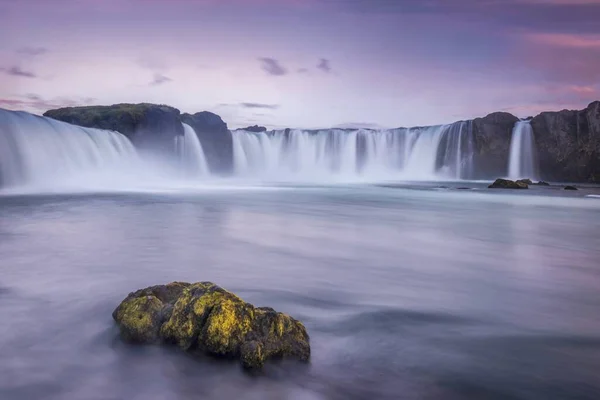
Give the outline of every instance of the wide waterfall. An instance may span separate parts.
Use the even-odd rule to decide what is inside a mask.
[[[514,179],[528,178],[534,180],[539,179],[538,175],[537,160],[535,146],[535,140],[533,130],[529,121],[520,121],[515,124],[513,131],[510,148],[509,163],[509,178]]]
[[[473,136],[470,122],[458,122],[450,125],[382,130],[357,129],[303,130],[281,130],[257,133],[242,131],[232,131],[234,180],[288,181],[333,181],[449,180],[470,179],[473,175]],[[123,190],[168,187],[179,184],[196,185],[210,178],[210,172],[201,141],[191,125],[183,124],[183,136],[175,136],[173,149],[166,156],[136,149],[125,136],[117,132],[81,127],[23,112],[0,110],[0,188],[23,187],[33,190]]]
[[[473,143],[471,122],[458,122],[450,125],[418,128],[403,128],[388,130],[342,130],[338,129],[313,131],[299,130],[281,130],[270,132],[257,133],[245,131],[233,131],[234,168],[236,175],[280,179],[293,177],[311,179],[338,177],[347,178],[424,180],[447,179],[467,179],[471,177],[473,160]]]
[[[189,177],[200,177],[208,175],[208,166],[204,152],[200,141],[193,128],[183,122],[184,133],[183,137],[179,136],[175,138],[176,147],[182,163],[184,173]]]
[[[0,186],[47,185],[53,182],[63,182],[87,176],[92,173],[123,168],[137,159],[136,151],[130,141],[119,133],[75,126],[48,118],[36,116],[25,112],[14,112],[0,109]]]

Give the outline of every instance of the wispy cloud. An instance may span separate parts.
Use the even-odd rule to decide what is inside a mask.
[[[332,70],[330,60],[323,58],[322,58],[317,65],[317,69],[318,69],[326,73],[330,73]]]
[[[94,103],[97,99],[88,97],[59,97],[51,99],[46,99],[36,94],[28,94],[17,98],[0,98],[0,107],[3,107],[16,110],[23,110],[35,112],[44,111],[51,109],[88,105]]]
[[[269,75],[274,76],[282,76],[287,74],[288,70],[276,59],[268,57],[263,57],[259,59],[262,69]]]
[[[24,70],[20,67],[16,66],[12,66],[14,67],[0,69],[4,71],[5,71],[6,74],[13,76],[31,78],[35,78],[38,76],[32,72]]]
[[[537,43],[561,47],[584,48],[595,48],[600,49],[600,35],[582,35],[568,34],[546,33],[532,33],[525,35],[526,39]]]
[[[164,84],[172,81],[172,79],[164,75],[157,73],[154,75],[154,79],[150,82],[149,86],[156,86]]]
[[[255,109],[267,109],[274,110],[279,108],[280,106],[276,104],[253,103],[250,102],[242,102],[244,103],[240,103],[240,106],[244,108]]]
[[[50,50],[44,47],[23,47],[16,50],[16,53],[21,55],[34,56],[38,56],[46,53]]]

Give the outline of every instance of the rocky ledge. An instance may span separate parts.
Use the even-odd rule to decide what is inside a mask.
[[[310,359],[309,335],[302,323],[287,315],[266,307],[257,307],[245,302],[234,294],[210,282],[193,283],[173,282],[173,283],[145,288],[129,294],[113,312],[113,317],[119,327],[121,336],[125,341],[146,344],[161,342],[172,343],[189,352],[198,352],[219,357],[240,359],[243,366],[248,369],[261,369],[266,360],[276,358],[293,358],[306,362]]]

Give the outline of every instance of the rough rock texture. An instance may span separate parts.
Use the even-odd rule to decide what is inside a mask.
[[[533,118],[531,122],[534,133],[542,177],[546,180],[572,182],[593,182],[600,183],[600,100],[590,104],[586,109],[579,111],[565,110],[557,112],[545,112]]]
[[[165,154],[171,154],[174,150],[174,137],[183,135],[183,128],[180,121],[180,111],[172,107],[143,103],[141,104],[119,104],[107,106],[69,107],[46,111],[43,116],[81,126],[117,131],[129,138],[136,147],[153,150]]]
[[[197,351],[216,356],[240,359],[244,367],[250,369],[260,369],[268,359],[290,357],[304,361],[308,361],[310,357],[309,337],[302,323],[285,314],[277,312],[270,308],[258,308],[245,302],[234,294],[225,290],[210,282],[190,283],[175,282],[167,285],[155,286],[140,290],[128,295],[112,314],[119,327],[122,337],[128,341],[138,343],[154,343],[160,340],[175,344],[184,350],[193,352]]]
[[[205,111],[193,114],[182,114],[181,121],[191,126],[199,137],[205,153],[210,170],[215,173],[228,173],[232,171],[233,165],[233,144],[232,135],[227,126],[220,116],[210,112]]]
[[[241,130],[258,133],[265,132],[267,131],[267,128],[263,126],[253,125],[255,126],[249,126],[245,128],[242,128]]]
[[[485,179],[491,176],[506,176],[508,172],[508,164],[510,148],[510,143],[514,126],[520,119],[509,113],[501,112],[498,112],[487,115],[486,117],[474,119],[472,125],[475,147],[474,163],[475,169],[473,179]]]
[[[489,188],[512,189],[528,189],[528,184],[521,180],[522,181],[515,181],[504,179],[496,179],[496,181],[487,187]]]

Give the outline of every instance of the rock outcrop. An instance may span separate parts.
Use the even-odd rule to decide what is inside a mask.
[[[509,113],[501,112],[497,112],[488,115],[482,118],[477,118],[472,121],[473,134],[475,145],[474,164],[476,167],[472,177],[475,179],[485,179],[491,176],[506,176],[508,171],[508,163],[512,133],[515,123],[519,121],[517,117]]]
[[[600,183],[600,101],[595,101],[583,110],[578,111],[566,110],[555,112],[544,112],[532,119],[531,123],[534,133],[542,178],[553,181],[574,182],[593,182]]]
[[[528,185],[524,180],[514,181],[506,179],[496,179],[492,184],[488,186],[488,188],[499,189],[528,189]]]
[[[239,359],[246,369],[260,369],[269,358],[293,358],[306,362],[310,357],[309,337],[303,324],[287,315],[265,307],[255,307],[229,292],[210,282],[194,283],[173,282],[169,284],[150,287],[129,294],[113,312],[113,317],[119,327],[122,338],[128,342],[149,344],[161,341],[175,344],[183,350],[191,352],[201,352],[213,356]]]
[[[233,167],[233,144],[232,135],[228,128],[227,124],[222,120],[220,116],[210,112],[205,111],[192,114],[182,114],[181,121],[189,125],[194,129],[200,140],[211,172],[225,174],[231,172]]]
[[[108,106],[69,107],[46,111],[43,116],[85,127],[96,128],[117,131],[129,138],[136,147],[152,150],[162,154],[171,154],[174,150],[174,137],[183,135],[183,128],[180,121],[180,111],[175,108],[167,106],[144,103],[140,104],[119,104]]]
[[[255,126],[249,126],[245,128],[243,128],[240,130],[257,133],[266,132],[267,130],[267,128],[263,126],[253,125]]]

